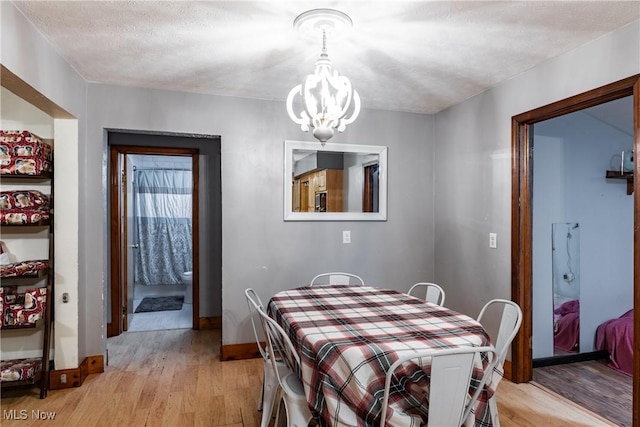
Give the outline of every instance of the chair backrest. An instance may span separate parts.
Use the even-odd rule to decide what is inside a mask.
[[[317,285],[325,284],[332,285],[347,285],[354,284],[358,285],[363,286],[365,285],[364,280],[359,276],[351,273],[341,272],[330,272],[328,273],[323,273],[316,276],[310,281],[310,286]]]
[[[502,309],[498,330],[494,345],[498,356],[495,365],[502,365],[505,361],[507,352],[511,343],[518,332],[522,321],[522,311],[516,303],[508,300],[500,299],[495,299],[486,303],[477,317],[477,321],[482,324],[485,316],[492,308]]]
[[[256,326],[256,321],[260,322],[261,327],[262,329],[262,321],[259,316],[259,311],[264,309],[263,304],[259,296],[255,290],[251,288],[247,288],[245,291],[245,295],[249,309],[250,317],[257,345],[261,355],[266,362],[268,358],[268,352],[265,343],[261,342],[258,334],[258,330]]]
[[[385,426],[389,401],[391,385],[396,369],[401,365],[410,361],[419,365],[430,365],[430,376],[428,400],[428,426],[461,426],[467,413],[467,407],[473,405],[476,399],[468,400],[474,363],[484,353],[491,353],[490,360],[495,359],[495,349],[490,346],[484,347],[463,347],[417,352],[402,356],[390,366],[386,374],[381,416],[380,426]],[[404,390],[404,386],[399,387]]]
[[[285,332],[276,321],[269,317],[262,307],[257,308],[267,340],[267,345],[268,359],[270,360],[272,368],[281,388],[286,392],[291,387],[285,387],[283,381],[285,376],[277,365],[277,361],[292,361],[299,365],[300,359],[290,339]]]
[[[425,299],[425,301],[433,303],[442,306],[444,305],[445,297],[445,292],[442,287],[434,283],[424,282],[420,282],[415,284],[409,289],[408,294],[414,296]],[[418,291],[423,290],[420,292]]]
[[[497,334],[495,338],[495,357],[485,369],[483,377],[476,392],[471,398],[471,403],[465,411],[463,420],[468,417],[472,409],[472,405],[478,398],[481,390],[488,381],[492,379],[492,375],[495,368],[504,364],[507,352],[520,327],[522,320],[522,311],[518,305],[512,301],[501,299],[495,299],[486,303],[477,317],[477,321],[482,324],[485,316],[488,312],[493,312],[497,310],[500,315],[500,320]],[[494,389],[502,377],[501,376],[491,382]],[[499,313],[499,308],[502,308],[502,313]]]

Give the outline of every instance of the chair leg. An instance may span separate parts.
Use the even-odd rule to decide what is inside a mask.
[[[265,363],[262,392],[261,406],[262,410],[262,414],[261,427],[267,427],[271,419],[275,402],[279,387],[277,378],[276,377],[271,366]]]
[[[498,414],[497,404],[495,395],[489,399],[489,406],[492,423],[492,427],[498,427],[500,426]]]
[[[279,403],[274,427],[282,426],[291,427],[308,427],[311,420],[307,419],[306,415],[297,408],[295,404],[292,404],[290,408],[286,400],[287,398],[283,396],[280,400],[280,405]]]
[[[263,375],[263,378],[261,390],[261,395],[258,404],[257,411],[262,412],[263,408],[263,404],[265,393],[265,378]]]
[[[305,419],[305,417],[300,413],[295,411],[291,411],[295,413],[289,414],[289,417],[287,425],[289,427],[308,427],[309,423],[309,420]]]
[[[287,422],[288,422],[286,410],[286,405],[284,401],[284,397],[281,397],[279,400],[274,426],[275,427],[287,426]],[[284,417],[284,419],[281,418]]]

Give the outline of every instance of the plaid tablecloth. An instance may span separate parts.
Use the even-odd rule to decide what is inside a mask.
[[[294,366],[302,380],[309,405],[321,425],[334,427],[343,426],[379,426],[386,370],[401,355],[413,351],[466,346],[490,346],[490,339],[482,326],[470,317],[407,295],[398,291],[368,287],[330,286],[312,286],[283,291],[273,296],[268,305],[268,312],[286,331],[300,355],[300,366]],[[387,426],[415,426],[426,425],[427,418],[426,405],[405,392],[392,390],[390,397],[391,409],[388,413]],[[491,426],[487,400],[493,393],[490,383],[480,395],[475,411],[475,426]],[[428,386],[428,366],[412,371],[411,381],[424,389]],[[473,371],[472,386],[477,386],[489,361],[483,359]]]

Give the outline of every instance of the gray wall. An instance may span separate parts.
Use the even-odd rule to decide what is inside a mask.
[[[281,290],[305,284],[316,274],[328,270],[351,270],[372,284],[403,289],[418,281],[433,279],[433,235],[432,178],[427,172],[433,165],[432,116],[365,110],[344,134],[336,135],[331,142],[380,145],[389,146],[389,219],[385,222],[283,222],[283,148],[285,139],[310,140],[310,135],[302,133],[287,117],[284,103],[91,84],[88,97],[88,137],[90,162],[103,165],[89,171],[94,192],[103,194],[101,203],[87,208],[86,216],[102,218],[103,227],[92,230],[94,242],[103,251],[93,255],[102,259],[102,270],[108,284],[106,256],[106,143],[104,137],[104,128],[221,135],[222,141],[222,307],[224,344],[252,342],[243,290],[252,286],[265,298]],[[352,244],[342,244],[342,230],[352,230]]]
[[[468,100],[436,115],[435,182],[436,235],[435,246],[436,280],[447,290],[447,305],[464,313],[477,314],[484,303],[493,298],[511,298],[511,117],[533,109],[636,74],[640,72],[640,22],[636,22],[549,61]],[[495,231],[498,236],[498,248],[493,250],[488,247],[488,234]]]

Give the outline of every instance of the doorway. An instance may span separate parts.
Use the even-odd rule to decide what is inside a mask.
[[[107,237],[110,250],[108,274],[107,281],[108,285],[104,304],[107,315],[107,336],[114,336],[123,332],[125,309],[129,302],[123,298],[124,292],[122,288],[127,259],[122,236],[126,236],[123,229],[124,223],[119,215],[114,213],[120,212],[119,204],[123,203],[121,163],[127,154],[162,155],[190,157],[192,161],[193,191],[193,204],[192,223],[193,243],[192,298],[193,302],[192,325],[193,329],[221,328],[222,298],[222,250],[221,137],[214,135],[183,134],[135,131],[105,130],[109,151],[108,166],[108,207],[110,214]],[[199,218],[207,218],[201,222]]]
[[[630,152],[633,145],[633,97],[629,96],[537,123],[533,127],[532,258],[532,337],[533,367],[603,358],[609,356],[595,341],[598,326],[609,319],[617,318],[633,307],[633,197],[627,192],[626,180],[605,178],[613,172],[621,173],[621,153]],[[623,175],[630,172],[625,164]]]
[[[142,331],[168,329],[184,329],[193,327],[192,273],[193,269],[192,196],[193,181],[192,156],[129,154],[125,156],[126,176],[125,184],[127,197],[125,220],[127,233],[126,237],[127,259],[126,265],[127,323],[124,328],[128,331]]]
[[[145,314],[135,319],[134,310],[162,310],[171,298],[175,299],[177,288],[185,288],[180,302],[180,313],[192,312],[187,326],[186,319],[180,321],[189,328],[199,329],[199,253],[195,248],[199,248],[199,184],[198,180],[199,160],[198,149],[116,145],[110,145],[110,188],[111,286],[108,301],[110,317],[107,326],[108,336],[114,336],[128,330],[133,321],[151,317],[134,329],[141,330],[145,328],[144,324],[162,318],[160,314]],[[166,164],[175,164],[181,159],[188,171],[173,171],[161,174],[146,167],[141,167],[144,159],[163,159],[168,157],[175,158]],[[177,204],[175,198],[169,201],[159,199],[161,194],[175,195],[176,188],[183,192],[186,187],[191,193],[181,208],[184,212],[177,216],[174,209],[157,203]],[[154,206],[145,206],[154,214],[144,214],[145,224],[135,220],[134,209],[139,210],[143,207],[135,189],[143,186],[143,195],[153,196]],[[168,234],[175,234],[178,228],[184,228],[184,222],[176,223],[176,216],[190,217],[190,223],[180,238]],[[146,297],[149,307],[139,307]],[[183,274],[191,272],[189,281],[183,279]],[[167,266],[163,264],[176,262],[177,266]],[[169,183],[168,179],[182,181],[178,186],[178,181]],[[166,213],[158,213],[164,209],[171,209]],[[185,299],[190,303],[187,307],[184,303]],[[165,227],[173,227],[170,231]],[[178,308],[173,306],[172,311]]]
[[[532,249],[533,235],[532,231],[533,219],[532,197],[533,193],[533,125],[542,121],[574,112],[632,95],[634,124],[633,148],[636,153],[640,151],[640,76],[637,75],[516,116],[512,120],[512,299],[522,307],[524,316],[521,329],[512,346],[512,381],[517,382],[526,382],[532,380],[532,344],[533,328],[532,311],[533,299],[532,294],[533,286]],[[640,199],[637,195],[640,190],[639,180],[635,180],[630,185],[633,195],[634,226],[633,253],[633,293],[634,307],[640,306]],[[640,353],[634,352],[633,398],[633,425],[640,426]],[[634,320],[634,340],[636,344],[640,341],[640,314],[636,309]],[[633,173],[637,176],[640,169],[636,161]]]
[[[364,178],[363,201],[363,212],[379,212],[379,202],[378,198],[379,190],[379,164],[375,162],[373,163],[364,165]]]

